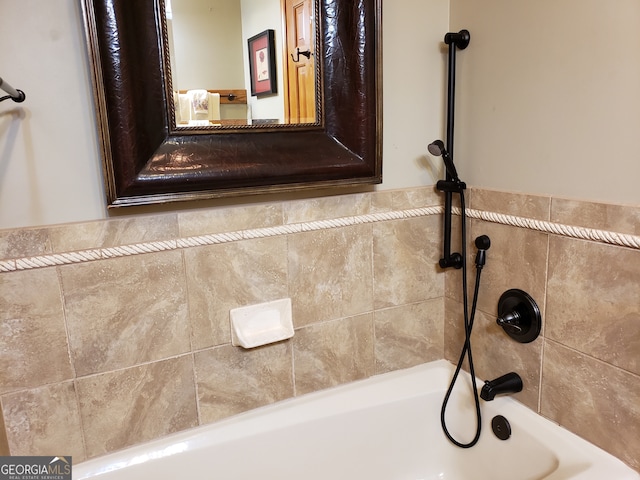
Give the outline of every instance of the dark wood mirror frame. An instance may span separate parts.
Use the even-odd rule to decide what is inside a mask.
[[[348,186],[380,183],[382,179],[382,135],[381,0],[320,0],[321,60],[322,121],[320,126],[208,133],[172,132],[165,80],[166,70],[160,0],[83,0],[87,39],[94,85],[97,119],[102,153],[108,207],[116,207],[337,186]]]

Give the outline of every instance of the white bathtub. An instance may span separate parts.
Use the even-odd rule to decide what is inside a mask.
[[[486,480],[570,479],[615,480],[640,479],[638,474],[604,451],[537,415],[511,398],[499,397],[491,402],[482,402],[483,432],[479,443],[471,449],[461,449],[450,444],[442,432],[440,424],[440,407],[453,367],[444,360],[289,400],[246,413],[211,425],[197,428],[79,464],[73,467],[73,479],[95,478],[102,480],[155,479],[276,480]],[[466,393],[468,380],[459,380],[448,408],[449,431],[460,441],[470,441],[475,432],[475,415],[472,403]],[[491,419],[498,414],[508,418],[513,435],[506,441],[499,440],[491,431]]]

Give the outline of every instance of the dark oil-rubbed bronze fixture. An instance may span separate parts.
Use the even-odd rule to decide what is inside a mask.
[[[433,155],[442,157],[445,164],[446,178],[437,182],[436,188],[445,193],[444,217],[444,233],[443,256],[438,263],[442,269],[453,267],[457,269],[462,268],[463,259],[460,253],[451,253],[452,194],[457,192],[462,196],[467,185],[459,179],[453,161],[454,129],[455,101],[456,55],[456,51],[466,49],[470,41],[470,34],[468,30],[462,30],[458,33],[450,32],[445,35],[444,42],[448,47],[448,89],[447,112],[447,127],[446,148],[443,141],[437,140],[428,146],[429,152]]]
[[[14,102],[19,103],[23,102],[25,100],[26,96],[23,91],[14,88],[5,81],[0,77],[0,89],[8,93],[8,95],[0,97],[0,102],[11,98]]]
[[[542,321],[540,310],[536,302],[530,295],[523,291],[518,289],[510,289],[502,294],[498,303],[498,313],[497,324],[501,326],[510,337],[521,343],[528,343],[534,341],[538,336],[541,330]]]
[[[290,54],[293,61],[297,63],[301,60],[299,60],[300,55],[305,56],[309,60],[311,56],[311,52],[308,48],[306,51],[302,51],[301,52],[299,48],[296,48],[296,54],[295,58],[293,53]]]
[[[510,424],[506,418],[501,415],[496,415],[492,420],[491,424],[493,432],[499,440],[507,440],[511,435],[511,429]]]

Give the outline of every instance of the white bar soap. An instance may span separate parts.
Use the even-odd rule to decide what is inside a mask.
[[[232,331],[232,344],[248,349],[276,342],[290,338],[294,335],[291,306],[291,298],[287,298],[238,308],[230,310],[230,315]]]

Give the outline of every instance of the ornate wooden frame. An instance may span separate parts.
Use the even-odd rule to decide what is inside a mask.
[[[142,1],[120,0],[84,0],[83,4],[104,170],[104,179],[108,207],[115,207],[325,187],[380,183],[382,179],[382,138],[381,0],[319,0],[321,40],[320,84],[322,93],[322,119],[319,124],[271,128],[205,131],[179,131],[174,128],[165,79],[168,70],[162,24],[163,0]]]

